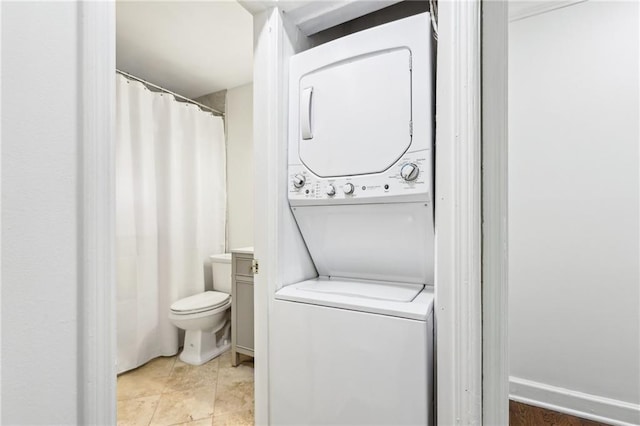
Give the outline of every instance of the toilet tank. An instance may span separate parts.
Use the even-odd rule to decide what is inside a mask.
[[[231,294],[232,269],[231,260],[232,256],[231,253],[225,253],[210,256],[212,270],[213,284],[213,290]]]

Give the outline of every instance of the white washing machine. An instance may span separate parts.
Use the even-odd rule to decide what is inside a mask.
[[[270,419],[272,424],[319,425],[428,425],[433,418],[433,271],[434,265],[432,87],[431,41],[429,14],[421,14],[356,33],[293,56],[290,65],[290,108],[288,189],[289,203],[319,276],[278,289],[270,316],[269,364],[270,386]]]

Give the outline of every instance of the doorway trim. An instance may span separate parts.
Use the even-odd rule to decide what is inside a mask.
[[[477,425],[482,423],[482,300],[481,163],[481,4],[479,0],[440,2],[438,10],[438,42],[436,103],[436,275],[434,312],[436,328],[436,379],[437,425]]]
[[[80,35],[79,86],[81,107],[78,111],[82,144],[80,148],[79,169],[80,216],[82,220],[79,231],[79,258],[81,283],[78,289],[78,335],[79,339],[78,412],[79,424],[98,425],[116,424],[116,326],[115,319],[116,297],[115,264],[115,146],[114,142],[115,132],[115,3],[111,0],[103,2],[82,1],[79,8],[78,25]]]

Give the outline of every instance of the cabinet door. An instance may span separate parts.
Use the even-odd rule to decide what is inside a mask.
[[[236,345],[240,347],[253,350],[254,346],[254,302],[253,283],[237,280],[236,283],[236,323],[237,327],[236,334],[237,338]]]
[[[247,277],[253,277],[252,266],[253,257],[245,257],[238,254],[235,260],[236,269],[234,274],[241,275]]]

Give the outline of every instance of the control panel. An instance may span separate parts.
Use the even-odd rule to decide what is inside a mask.
[[[303,165],[289,165],[288,194],[291,205],[336,204],[344,204],[368,202],[375,202],[379,199],[386,199],[390,197],[402,197],[407,196],[411,199],[427,199],[431,190],[431,154],[429,150],[425,150],[406,154],[390,168],[383,173],[353,176],[345,176],[329,178],[321,178],[314,175]]]

